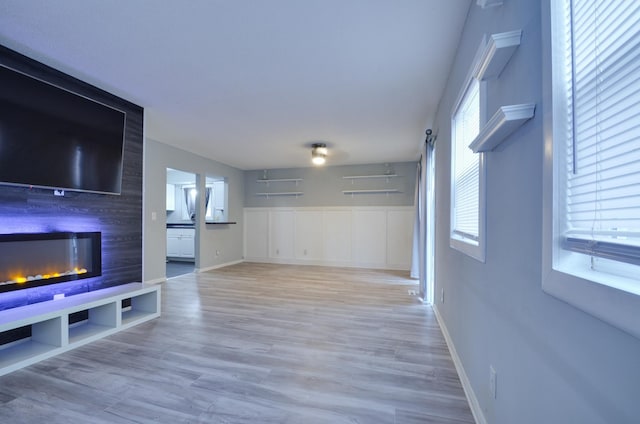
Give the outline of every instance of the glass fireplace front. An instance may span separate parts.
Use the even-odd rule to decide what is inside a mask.
[[[0,292],[4,292],[88,278],[101,275],[101,232],[55,232],[51,233],[0,234]]]

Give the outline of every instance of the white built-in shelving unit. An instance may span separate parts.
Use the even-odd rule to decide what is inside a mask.
[[[160,285],[144,286],[141,282],[122,285],[35,304],[0,311],[0,333],[7,332],[24,327],[31,326],[31,337],[3,345],[0,349],[0,376],[131,327],[160,316]],[[69,315],[87,310],[88,319],[69,325]],[[130,306],[122,307],[123,300],[130,299]]]

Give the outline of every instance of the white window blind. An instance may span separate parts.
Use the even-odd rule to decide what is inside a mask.
[[[591,0],[567,0],[565,12],[569,34],[566,53],[566,65],[568,120],[566,221],[562,247],[569,250],[616,261],[640,264],[640,2],[632,0],[595,1]]]
[[[453,118],[453,130],[454,137],[453,148],[454,162],[453,203],[454,211],[453,215],[454,223],[452,227],[455,235],[478,242],[479,234],[479,154],[475,154],[468,146],[479,133],[480,123],[479,83],[474,79],[469,86]]]

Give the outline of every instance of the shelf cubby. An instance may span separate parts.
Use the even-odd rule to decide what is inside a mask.
[[[160,285],[144,286],[141,282],[122,285],[35,304],[0,311],[0,333],[14,332],[18,329],[29,329],[32,336],[0,346],[0,375],[3,375],[130,327],[160,316]],[[85,311],[88,319],[69,325],[70,315]],[[121,305],[124,299],[131,299],[131,307],[124,311]]]

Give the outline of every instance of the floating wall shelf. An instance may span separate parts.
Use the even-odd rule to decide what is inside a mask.
[[[484,9],[485,8],[500,6],[503,4],[503,0],[477,0],[477,5]]]
[[[268,184],[271,182],[294,182],[298,183],[304,180],[300,178],[288,178],[286,179],[259,179],[255,181],[258,183],[264,183]]]
[[[347,176],[343,176],[343,179],[347,179],[351,180],[351,184],[354,184],[354,180],[361,179],[377,179],[386,178],[386,182],[388,183],[390,179],[390,178],[397,177],[397,174],[377,174],[375,175],[363,175]]]
[[[401,192],[397,189],[366,189],[364,190],[346,190],[342,191],[343,193],[344,194],[348,194],[352,195],[357,194],[378,194],[383,193],[387,194],[392,193],[397,193]]]
[[[525,122],[533,117],[535,112],[535,104],[523,104],[519,105],[502,106],[498,110],[482,129],[478,135],[468,147],[475,153],[491,151]]]
[[[396,174],[380,174],[378,175],[370,175],[350,176],[344,176],[343,179],[362,179],[381,178],[390,178],[395,177],[398,175]]]
[[[269,193],[263,192],[265,193],[256,193],[256,196],[264,196],[268,198],[271,196],[296,196],[303,195],[303,192],[273,192]]]
[[[522,35],[522,30],[515,30],[515,31],[493,34],[490,37],[473,71],[473,76],[479,80],[483,80],[498,77],[517,48],[520,44]]]

